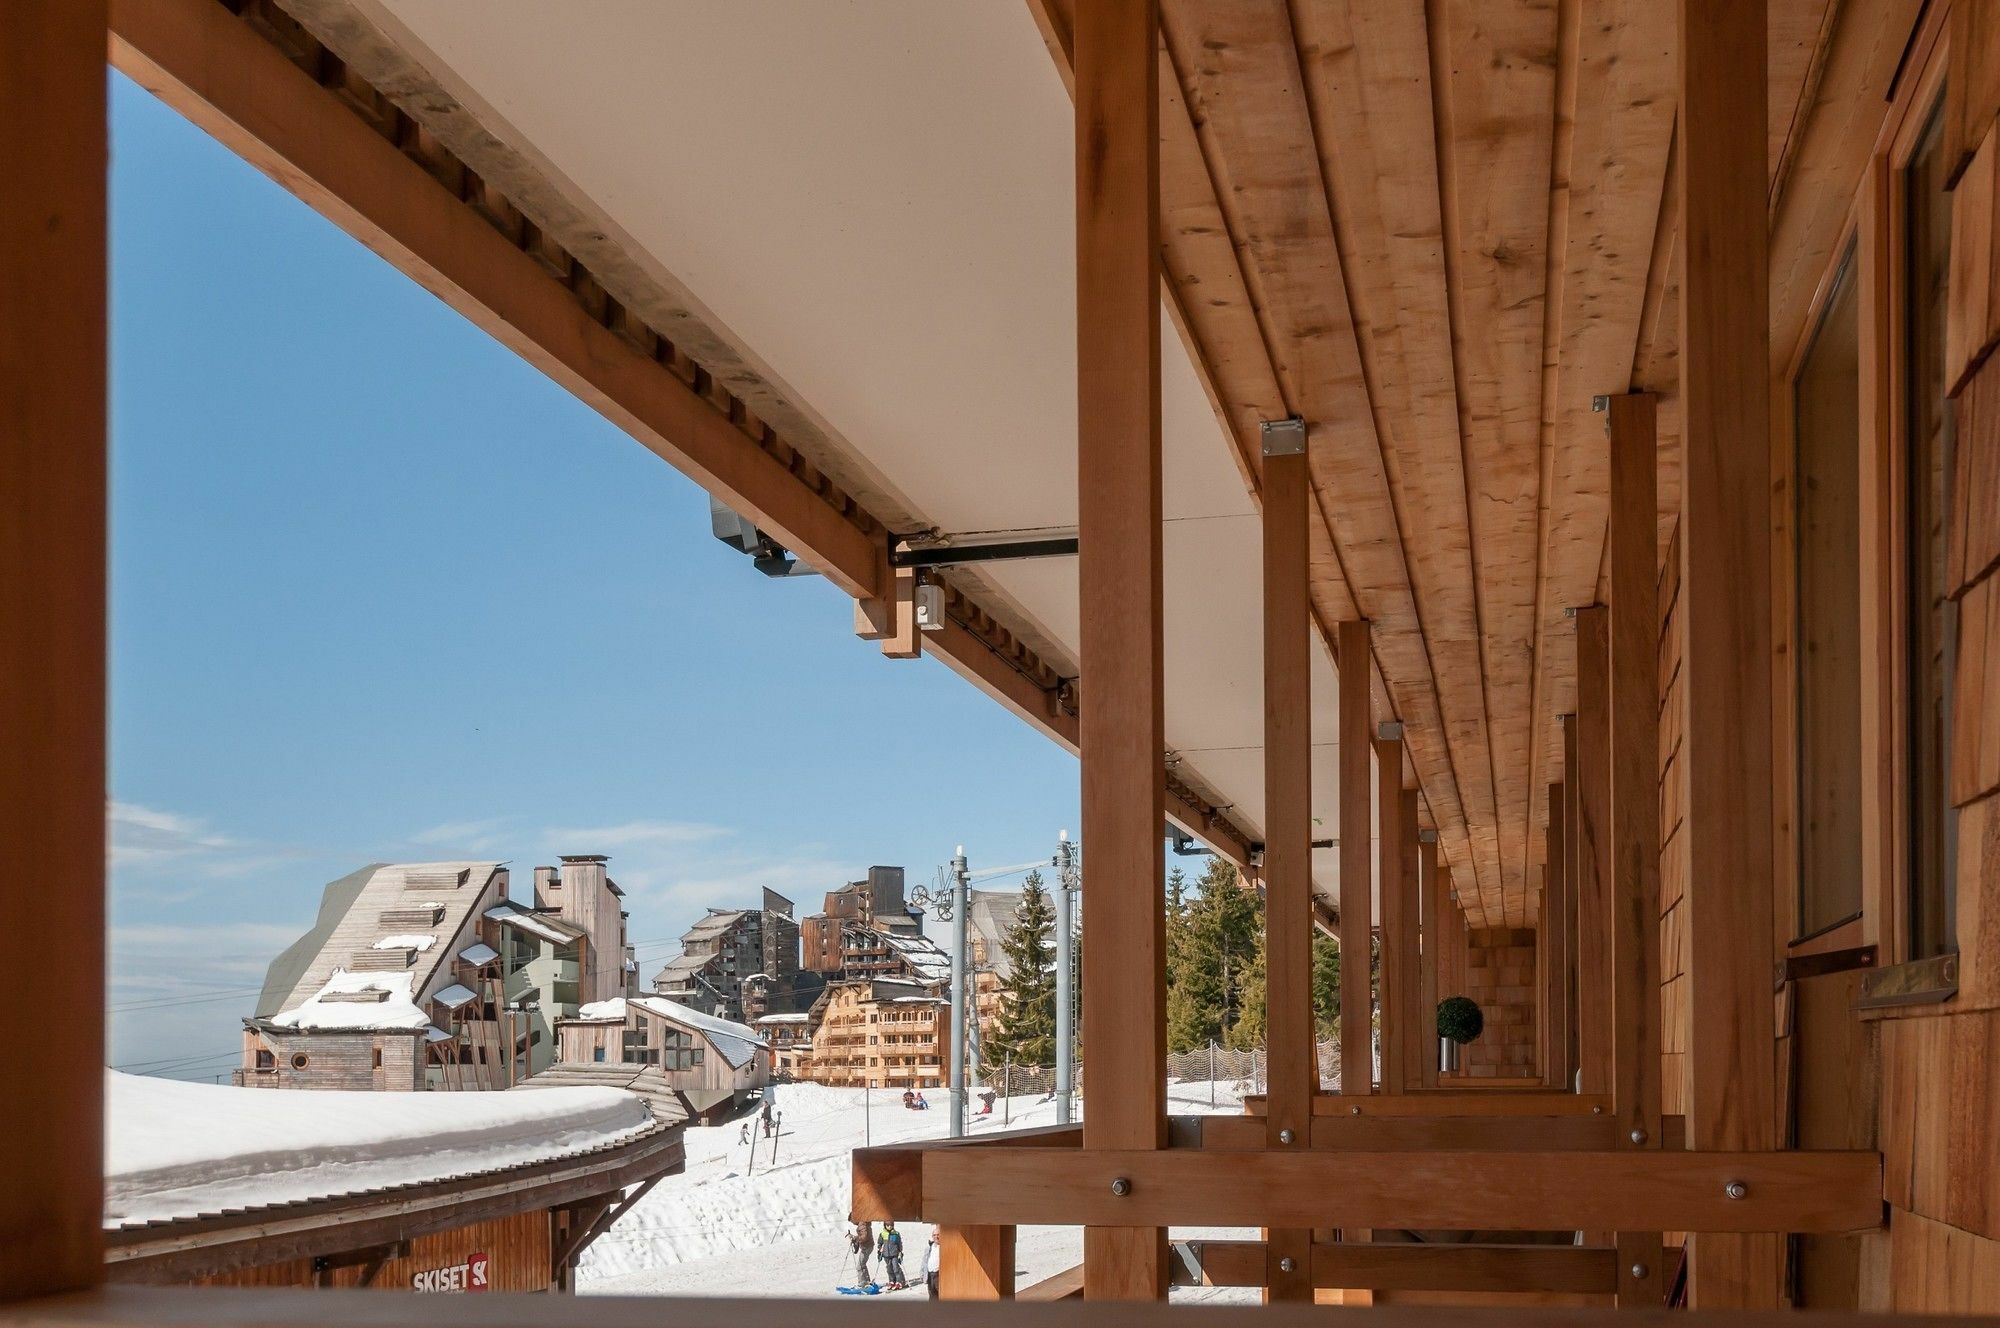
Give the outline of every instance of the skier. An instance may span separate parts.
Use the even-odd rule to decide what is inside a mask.
[[[748,1145],[751,1141],[751,1123],[747,1120],[742,1123],[739,1133],[739,1143]]]
[[[849,1236],[850,1249],[856,1254],[857,1287],[865,1288],[871,1284],[869,1265],[875,1244],[871,1222],[863,1221],[854,1224]]]
[[[903,1240],[893,1221],[885,1221],[881,1238],[877,1246],[878,1256],[883,1266],[889,1290],[903,1290],[907,1284],[902,1264],[903,1256]]]
[[[767,1137],[772,1133],[773,1115],[770,1101],[766,1099],[763,1104],[761,1116],[762,1122],[762,1134]]]
[[[924,1269],[928,1298],[934,1300],[938,1298],[939,1288],[940,1253],[936,1234],[934,1230],[930,1237],[925,1256]]]

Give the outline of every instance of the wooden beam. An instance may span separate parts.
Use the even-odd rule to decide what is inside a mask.
[[[4,898],[16,915],[33,917],[48,962],[37,978],[48,1032],[65,1050],[48,1064],[8,1075],[0,1092],[0,1173],[7,1177],[0,1229],[0,1299],[86,1288],[102,1280],[101,1179],[104,1065],[106,521],[106,172],[108,164],[103,0],[19,0],[0,11],[0,260],[0,720],[0,832],[22,868],[8,874]]]
[[[1682,747],[1687,770],[1687,914],[1690,1026],[1701,1033],[1689,1044],[1689,1130],[1695,1148],[1764,1149],[1775,1144],[1775,1029],[1769,981],[1773,916],[1771,593],[1767,170],[1765,136],[1742,132],[1746,124],[1763,124],[1767,103],[1767,6],[1726,0],[1679,0],[1680,211],[1684,261],[1679,328],[1683,471],[1681,611],[1686,628],[1681,684],[1689,698]],[[1777,1241],[1701,1237],[1691,1248],[1691,1303],[1698,1308],[1775,1308],[1782,1274]]]
[[[1373,1025],[1369,984],[1372,896],[1370,747],[1372,732],[1369,694],[1370,628],[1366,621],[1345,621],[1337,626],[1339,678],[1339,861],[1340,939],[1343,979],[1340,992],[1341,1094],[1362,1097],[1373,1091]]]
[[[1611,981],[1609,880],[1611,847],[1609,615],[1603,606],[1589,606],[1574,615],[1578,709],[1570,725],[1567,745],[1574,751],[1571,778],[1578,788],[1574,800],[1573,864],[1577,889],[1579,965],[1579,1086],[1583,1093],[1609,1095],[1612,1091],[1614,1024]]]
[[[1305,1147],[1310,1133],[1312,1100],[1319,1088],[1312,993],[1313,895],[1311,875],[1312,814],[1309,541],[1310,478],[1306,451],[1287,452],[1266,447],[1263,454],[1262,533],[1264,772],[1266,837],[1262,871],[1265,893],[1268,1084],[1266,1143],[1271,1148]],[[1311,1301],[1311,1288],[1303,1257],[1309,1231],[1272,1232],[1268,1285],[1271,1300]]]
[[[1608,1113],[1597,1115],[1520,1116],[1516,1115],[1476,1115],[1398,1116],[1340,1115],[1314,1117],[1309,1141],[1313,1148],[1358,1151],[1470,1150],[1475,1151],[1606,1151],[1622,1146],[1617,1120]],[[1263,1123],[1258,1118],[1218,1114],[1196,1118],[1201,1148],[1238,1151],[1258,1151],[1264,1148]],[[1672,1140],[1676,1131],[1664,1127],[1663,1137]],[[1679,1125],[1679,1118],[1664,1118],[1669,1125]]]
[[[1321,1243],[1311,1246],[1311,1277],[1314,1287],[1404,1291],[1509,1292],[1534,1291],[1608,1294],[1615,1288],[1615,1250],[1572,1246]],[[1204,1286],[1256,1286],[1266,1257],[1263,1241],[1190,1241]]]
[[[1402,1084],[1406,1093],[1421,1087],[1424,1054],[1434,1022],[1421,1006],[1421,953],[1420,932],[1422,915],[1419,867],[1420,815],[1421,795],[1416,788],[1405,788],[1401,800],[1401,874],[1395,886],[1404,914],[1398,947],[1401,972],[1398,997],[1403,1012],[1399,1025]]]
[[[1157,0],[1105,0],[1081,7],[1074,22],[1079,378],[1079,581],[1082,667],[1092,678],[1092,696],[1081,717],[1082,835],[1091,846],[1093,888],[1084,895],[1084,930],[1117,942],[1086,947],[1083,976],[1084,1023],[1119,1035],[1094,1039],[1086,1091],[1085,1138],[1089,1148],[1156,1149],[1165,1147],[1164,854],[1160,825],[1164,780],[1161,410],[1160,404]],[[1166,1286],[1166,1232],[1157,1224],[1098,1223],[1085,1233],[1086,1298],[1162,1300]]]
[[[1876,1229],[1881,1223],[1881,1158],[1876,1152],[1671,1152],[1655,1149],[1530,1152],[1415,1152],[1147,1150],[937,1150],[924,1156],[923,1220],[948,1224],[972,1221],[1013,1225],[1071,1222],[1128,1229],[1188,1224],[1277,1228],[1533,1230],[1635,1229],[1723,1232],[1831,1232]]]
[[[1613,1096],[1626,1147],[1662,1147],[1662,1026],[1660,984],[1658,683],[1657,478],[1656,399],[1649,394],[1612,396],[1607,407],[1610,464],[1608,536],[1611,861],[1609,932],[1613,1028]],[[1618,1232],[1620,1305],[1660,1305],[1663,1299],[1664,1257],[1659,1231]]]
[[[1405,1090],[1401,1053],[1406,1007],[1402,1000],[1403,954],[1401,947],[1405,909],[1400,887],[1403,877],[1403,743],[1398,739],[1375,738],[1372,745],[1375,760],[1377,825],[1375,830],[1376,888],[1381,907],[1380,964],[1377,992],[1381,1087],[1383,1094],[1400,1094]],[[1367,970],[1364,950],[1361,971],[1365,983]],[[1343,988],[1349,979],[1343,963]]]
[[[1572,1008],[1571,999],[1571,905],[1566,857],[1565,805],[1562,784],[1552,784],[1547,791],[1548,822],[1545,828],[1544,907],[1538,926],[1544,937],[1541,952],[1547,971],[1538,975],[1542,1002],[1547,1013],[1544,1028],[1546,1039],[1541,1054],[1544,1081],[1552,1088],[1569,1089],[1572,1078],[1570,1059]]]
[[[1438,1086],[1440,1051],[1436,1030],[1435,1011],[1441,997],[1441,952],[1445,910],[1453,907],[1448,896],[1447,876],[1440,870],[1437,838],[1434,834],[1420,839],[1418,855],[1422,904],[1421,946],[1421,969],[1417,1033],[1422,1059],[1421,1087],[1434,1091]]]
[[[943,1300],[1012,1300],[1015,1293],[1015,1228],[1010,1225],[939,1225],[937,1232],[939,1248],[939,1298]]]

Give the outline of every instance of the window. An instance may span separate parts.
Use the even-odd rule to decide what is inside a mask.
[[[383,1064],[383,1053],[380,1047],[373,1048],[372,1059],[372,1064],[373,1068],[378,1070],[382,1068]]]
[[[1798,860],[1798,934],[1809,937],[1857,916],[1862,906],[1860,750],[1861,654],[1860,627],[1860,381],[1858,284],[1851,247],[1842,263],[1794,382],[1795,651]]]
[[[260,1070],[271,1069],[275,1067],[275,1056],[269,1049],[258,1049],[255,1053],[255,1067]]]
[[[1946,582],[1947,489],[1953,439],[1953,415],[1946,397],[1945,328],[1951,221],[1942,136],[1943,114],[1934,110],[1902,177],[1906,305],[1902,334],[1905,371],[1903,493],[1906,622],[1908,879],[1910,960],[1956,950],[1953,832],[1948,785],[1952,654],[1955,617]]]
[[[307,1054],[302,1052],[292,1054],[290,1061],[291,1067],[295,1070],[305,1070],[310,1062]]]
[[[593,1056],[592,1058],[594,1062],[604,1062],[606,1058],[606,1049],[600,1045],[593,1049]]]

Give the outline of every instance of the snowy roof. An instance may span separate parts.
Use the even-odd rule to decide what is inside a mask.
[[[681,980],[694,976],[718,960],[718,955],[693,955],[683,954],[668,961],[654,980],[656,985],[664,981]]]
[[[733,1067],[739,1068],[751,1061],[756,1050],[768,1048],[768,1044],[748,1026],[698,1011],[659,996],[642,996],[629,999],[628,1003],[688,1029],[700,1032]]]
[[[449,1008],[456,1009],[477,999],[477,993],[461,984],[454,983],[440,990],[433,996],[433,1000]]]
[[[429,1016],[415,1005],[412,992],[413,972],[351,972],[337,969],[323,987],[305,1002],[268,1020],[273,1026],[306,1030],[420,1029],[430,1023]]]
[[[484,965],[498,958],[498,952],[484,943],[477,943],[460,952],[459,958],[462,962],[476,966]]]
[[[948,981],[950,974],[950,959],[948,954],[934,942],[919,934],[907,934],[883,931],[879,933],[890,949],[896,952],[920,980],[931,982]]]
[[[258,1207],[345,1195],[543,1162],[593,1150],[655,1129],[654,1117],[639,1096],[612,1088],[563,1088],[534,1093],[380,1093],[369,1091],[285,1092],[190,1083],[106,1071],[105,1226],[115,1228],[200,1216],[229,1208]]]
[[[780,1023],[806,1023],[809,1019],[809,1014],[802,1012],[782,1013],[765,1015],[754,1021],[755,1024]]]
[[[598,1022],[622,1022],[626,1017],[626,1003],[624,998],[613,998],[602,1001],[582,1003],[578,1009],[575,1019],[579,1021]]]
[[[371,948],[380,950],[411,949],[420,952],[428,951],[436,942],[436,937],[425,933],[391,934],[374,942]]]
[[[691,926],[683,935],[683,940],[698,937],[704,937],[728,930],[736,921],[745,915],[745,910],[711,910],[708,914]]]
[[[561,919],[530,911],[510,902],[505,902],[487,910],[483,916],[504,926],[516,927],[558,945],[571,944],[586,934],[583,930]]]
[[[254,1013],[265,1019],[290,1012],[322,992],[336,971],[349,967],[355,954],[375,948],[416,950],[422,956],[411,969],[419,993],[440,979],[439,970],[446,963],[451,939],[461,933],[482,903],[494,899],[503,865],[495,860],[372,865],[326,886],[314,925],[271,963]]]

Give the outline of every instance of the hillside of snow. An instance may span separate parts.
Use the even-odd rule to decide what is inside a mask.
[[[687,1129],[685,1173],[666,1178],[587,1250],[579,1271],[579,1290],[599,1294],[832,1296],[855,1281],[854,1259],[846,1243],[851,1151],[864,1146],[945,1138],[949,1133],[945,1093],[929,1089],[930,1111],[910,1111],[901,1106],[900,1091],[832,1088],[814,1084],[784,1084],[774,1090],[781,1126],[776,1140],[761,1137],[752,1118],[752,1143],[741,1142],[742,1123]],[[1081,1227],[1021,1228],[1017,1241],[1017,1275],[1023,1288],[1081,1262]],[[1034,1095],[996,1100],[991,1116],[968,1118],[972,1135],[1055,1124],[1055,1106]],[[1171,1084],[1168,1110],[1176,1114],[1239,1111],[1241,1084]],[[920,1223],[903,1224],[906,1271],[917,1285],[904,1296],[922,1296],[921,1270],[929,1229]],[[1175,1299],[1256,1299],[1256,1292],[1191,1288],[1175,1292]],[[1175,1230],[1175,1238],[1221,1238],[1256,1234],[1219,1229]]]

